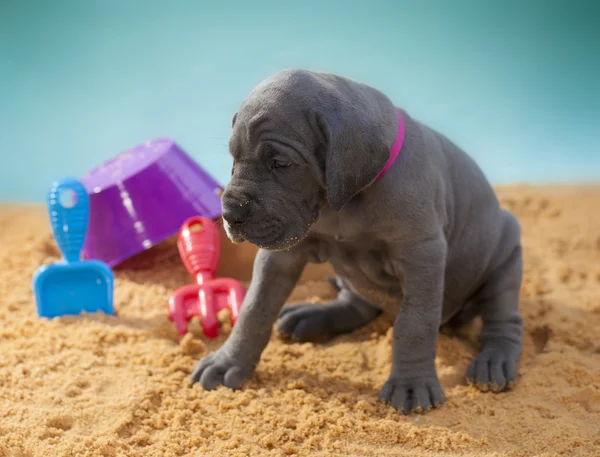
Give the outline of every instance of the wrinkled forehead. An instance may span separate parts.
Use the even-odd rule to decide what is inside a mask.
[[[255,90],[244,100],[236,115],[229,144],[231,153],[235,156],[244,152],[253,150],[261,141],[287,141],[297,143],[305,143],[312,132],[308,122],[308,114],[309,110],[293,92],[288,91],[286,96],[273,88],[262,88],[262,90]]]

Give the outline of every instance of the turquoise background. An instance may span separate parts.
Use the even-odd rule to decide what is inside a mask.
[[[52,179],[65,175],[79,176],[111,156],[146,139],[170,135],[223,184],[228,180],[230,164],[227,148],[231,117],[241,101],[258,81],[283,68],[302,67],[345,74],[378,87],[420,119],[444,133],[470,153],[493,182],[598,181],[600,174],[600,1],[567,0],[329,1],[210,1],[56,0],[50,1],[0,0],[0,201],[42,202]]]

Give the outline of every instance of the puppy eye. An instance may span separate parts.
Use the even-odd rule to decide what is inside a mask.
[[[271,166],[272,169],[282,169],[287,168],[291,166],[291,162],[278,159],[273,159]]]

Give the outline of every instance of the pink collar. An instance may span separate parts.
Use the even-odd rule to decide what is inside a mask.
[[[403,144],[405,133],[405,126],[403,117],[400,111],[401,110],[397,110],[399,123],[397,136],[391,148],[390,152],[390,156],[384,167],[377,177],[376,180],[381,178],[391,167],[397,158]]]

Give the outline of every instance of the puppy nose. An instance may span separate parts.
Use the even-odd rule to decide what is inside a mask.
[[[250,207],[249,203],[243,204],[236,201],[233,201],[223,205],[222,216],[230,225],[239,225],[244,223],[248,218],[250,211]]]

